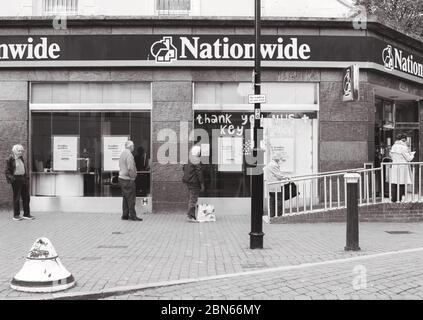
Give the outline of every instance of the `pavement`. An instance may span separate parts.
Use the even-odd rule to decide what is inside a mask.
[[[313,297],[343,299],[354,298],[357,293],[354,288],[350,291],[354,277],[352,270],[366,262],[370,268],[367,279],[372,279],[373,275],[386,282],[392,281],[385,276],[390,274],[401,283],[402,289],[391,294],[395,298],[411,297],[421,298],[422,273],[419,269],[423,260],[423,223],[360,223],[360,251],[344,251],[346,228],[345,223],[287,224],[264,224],[264,249],[249,250],[250,217],[246,214],[217,216],[217,222],[199,223],[187,223],[184,213],[144,214],[142,222],[122,221],[119,214],[89,213],[32,213],[37,218],[32,221],[13,221],[11,212],[2,211],[0,216],[0,299],[123,299],[156,299],[164,296],[179,299],[190,298],[192,291],[196,298],[284,299]],[[40,237],[47,237],[53,244],[63,264],[75,277],[77,285],[71,289],[55,293],[28,293],[16,291],[10,288],[10,282],[23,265],[27,254],[35,240]],[[259,293],[244,291],[251,282],[261,284]],[[368,297],[383,293],[383,286],[374,282],[382,289],[375,291],[364,291]],[[305,291],[305,283],[313,284],[315,290]],[[334,289],[348,285],[348,290],[340,292]],[[277,287],[296,289],[281,293]],[[410,276],[413,283],[408,284],[401,280]],[[389,233],[385,231],[405,231],[410,233]]]

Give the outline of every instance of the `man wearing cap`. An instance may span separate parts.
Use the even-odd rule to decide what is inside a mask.
[[[198,199],[200,192],[205,191],[204,178],[201,163],[201,146],[196,145],[191,148],[191,155],[189,158],[189,162],[183,166],[183,170],[184,174],[183,177],[183,181],[187,186],[189,193],[189,197],[188,210],[187,217],[189,221],[195,221],[195,212]]]
[[[26,167],[24,162],[23,155],[24,149],[22,145],[18,144],[13,146],[12,150],[12,154],[7,158],[6,163],[6,168],[5,173],[7,182],[12,185],[13,197],[13,201],[14,213],[13,220],[18,221],[24,219],[29,220],[33,220],[34,218],[30,213],[30,207],[29,182],[29,178]],[[20,217],[20,200],[22,198],[24,212],[23,217]]]
[[[127,140],[125,144],[125,149],[120,156],[119,163],[119,184],[121,188],[123,198],[122,203],[122,220],[142,221],[142,218],[137,217],[135,208],[136,196],[136,189],[135,180],[137,176],[137,171],[135,162],[134,157],[132,153],[134,150],[134,144],[131,140]]]
[[[267,183],[280,181],[286,178],[281,172],[280,163],[285,160],[280,152],[274,152],[272,155],[271,160],[265,168],[267,177]],[[272,184],[268,186],[269,200],[269,207],[270,217],[274,217],[276,212],[275,209],[275,193],[277,196],[277,206],[278,212],[282,212],[282,194],[280,191],[280,184]]]

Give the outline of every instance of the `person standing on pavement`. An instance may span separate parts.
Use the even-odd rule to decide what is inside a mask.
[[[267,183],[280,181],[286,178],[281,172],[280,163],[285,160],[282,155],[282,154],[278,152],[274,152],[272,155],[271,160],[265,168],[266,174]],[[282,192],[280,192],[280,185],[274,184],[268,186],[269,201],[269,205],[270,217],[275,217],[275,196],[277,199],[277,208],[278,212],[282,212],[282,201],[284,201],[282,196]]]
[[[397,135],[396,140],[392,147],[390,151],[390,155],[392,160],[390,174],[391,192],[392,190],[391,199],[392,202],[401,202],[402,198],[405,194],[405,186],[412,183],[411,174],[411,167],[407,163],[413,160],[415,152],[411,152],[409,147],[407,144],[407,136],[401,133]],[[397,190],[397,186],[399,186],[399,190]],[[399,195],[399,199],[397,199],[398,193]]]
[[[6,163],[6,168],[5,173],[7,182],[12,185],[13,197],[13,203],[14,213],[13,220],[18,221],[23,219],[32,220],[35,218],[30,214],[30,206],[29,183],[29,178],[23,157],[24,147],[19,144],[15,144],[12,149],[12,154],[7,158]],[[20,203],[21,197],[23,204],[23,217],[20,217]]]
[[[136,189],[135,180],[137,176],[137,171],[133,154],[132,153],[134,150],[134,144],[131,140],[127,140],[125,144],[125,150],[121,153],[119,161],[119,184],[121,188],[123,198],[122,203],[122,220],[142,221],[142,218],[137,217],[135,208],[136,196]]]
[[[199,194],[205,190],[204,177],[202,168],[201,163],[201,150],[200,146],[196,145],[191,148],[191,155],[187,164],[184,164],[183,169],[183,183],[187,186],[189,194],[188,210],[187,217],[189,221],[195,221],[195,213],[198,200]]]

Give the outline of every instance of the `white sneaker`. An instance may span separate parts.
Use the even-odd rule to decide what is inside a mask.
[[[28,220],[34,220],[35,218],[35,217],[30,215],[28,216],[24,216],[21,218]]]
[[[23,218],[19,216],[15,217],[15,215],[12,219],[15,221],[21,221]]]

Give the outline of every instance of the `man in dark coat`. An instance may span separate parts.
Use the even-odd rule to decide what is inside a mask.
[[[30,215],[30,211],[29,176],[24,162],[23,155],[24,149],[22,145],[18,144],[13,146],[12,150],[12,154],[7,158],[6,163],[6,168],[5,173],[7,182],[12,185],[13,197],[13,201],[14,213],[13,220],[18,221],[23,219],[32,220],[35,218]],[[22,198],[24,212],[23,217],[20,217],[20,200]]]
[[[204,178],[201,163],[201,150],[200,146],[194,146],[191,150],[191,156],[188,163],[183,166],[183,170],[184,174],[183,177],[183,181],[187,186],[189,193],[189,197],[188,210],[187,217],[189,221],[195,221],[195,212],[198,199],[200,192],[205,191]]]

